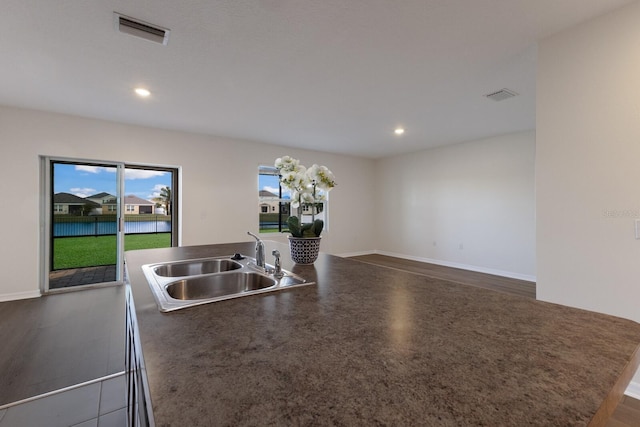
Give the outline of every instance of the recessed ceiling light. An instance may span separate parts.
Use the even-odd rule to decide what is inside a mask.
[[[134,90],[137,95],[141,97],[147,97],[150,95],[150,91],[144,88],[135,88],[135,90]]]
[[[394,132],[396,135],[400,135],[404,134],[405,130],[403,128],[399,127],[394,130]]]

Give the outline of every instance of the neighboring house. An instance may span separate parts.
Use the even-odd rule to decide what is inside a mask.
[[[145,199],[132,195],[126,196],[124,201],[125,207],[125,214],[131,215],[144,214],[150,214],[154,213],[155,203]],[[117,202],[116,198],[112,196],[111,198],[107,199],[102,204],[102,214],[115,214],[117,211]]]
[[[125,214],[152,214],[155,206],[155,203],[145,199],[133,195],[125,196],[124,205],[125,203]]]
[[[277,195],[265,190],[259,190],[259,213],[263,214],[270,213],[277,213],[278,209],[279,199]],[[319,215],[324,210],[321,202],[314,205],[304,204],[302,207],[302,213],[305,215]],[[288,203],[282,206],[282,213],[285,215],[289,215],[289,207]]]
[[[266,190],[259,190],[259,213],[263,214],[270,213],[278,213],[278,206],[280,202],[278,196],[273,193]],[[281,213],[288,216],[289,214],[289,204],[285,201],[280,209]]]
[[[259,190],[259,213],[263,214],[270,213],[277,213],[278,209],[279,199],[277,195],[265,190]]]
[[[310,204],[303,204],[302,207],[302,214],[305,215],[319,215],[324,210],[324,206],[323,203],[319,202],[312,205]]]
[[[109,201],[110,200],[115,199],[115,196],[105,192],[101,192],[85,198],[101,205],[103,205]]]
[[[100,209],[100,204],[90,200],[68,193],[62,192],[54,194],[53,199],[53,211],[54,215],[66,214],[75,215],[86,215]],[[86,211],[90,208],[90,212]]]
[[[110,197],[112,198],[105,199],[102,203],[102,214],[111,214],[113,215],[117,213],[117,202],[115,196]]]

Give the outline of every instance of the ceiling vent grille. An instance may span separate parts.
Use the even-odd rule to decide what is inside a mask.
[[[495,101],[500,101],[511,98],[518,95],[519,94],[511,90],[505,88],[495,92],[485,95],[485,97],[491,99]]]
[[[150,41],[162,44],[167,46],[170,30],[114,12],[114,21],[116,30],[122,33],[138,37]]]

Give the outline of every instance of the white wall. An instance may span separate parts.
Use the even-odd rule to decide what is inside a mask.
[[[537,95],[537,154],[536,158],[538,294],[539,299],[615,315],[640,321],[640,242],[634,236],[634,218],[640,218],[640,23],[640,3],[635,3],[541,41],[539,48]]]
[[[322,251],[337,253],[368,251],[375,247],[374,218],[366,213],[374,210],[374,164],[372,160],[223,138],[140,127],[64,115],[5,107],[0,107],[0,179],[4,207],[0,212],[0,223],[4,224],[0,249],[0,267],[7,279],[0,282],[0,300],[31,296],[39,290],[39,155],[47,155],[80,158],[182,166],[182,181],[183,245],[191,245],[251,240],[246,230],[258,231],[257,189],[257,169],[260,164],[271,165],[276,158],[287,154],[299,158],[303,164],[323,163],[335,173],[338,185],[330,194],[330,229],[323,233]]]
[[[530,131],[449,146],[379,160],[376,165],[377,215],[377,227],[380,233],[378,248],[382,253],[392,254],[475,270],[534,280],[536,272],[535,253],[535,199],[534,180],[535,132]]]

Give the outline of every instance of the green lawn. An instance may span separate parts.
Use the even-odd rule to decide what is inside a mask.
[[[92,266],[107,265],[111,265],[116,263],[116,236],[99,236],[97,237],[78,237],[54,238],[54,270]],[[160,233],[158,234],[131,234],[125,235],[125,250],[171,247],[170,233]]]
[[[267,223],[272,223],[276,225],[275,229],[271,227],[267,228],[260,228],[259,233],[278,233],[279,231],[277,227],[278,221],[282,220],[283,232],[289,231],[287,229],[286,219],[289,217],[282,217],[282,219],[278,213],[259,213],[259,220],[260,224]]]

